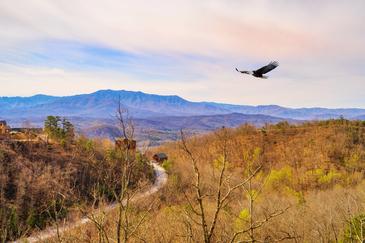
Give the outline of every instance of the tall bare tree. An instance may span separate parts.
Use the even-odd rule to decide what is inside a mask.
[[[130,116],[129,111],[125,106],[124,108],[120,98],[119,96],[117,111],[116,112],[116,118],[118,122],[118,124],[120,128],[124,139],[132,140],[134,137],[135,126],[133,120],[134,119]]]
[[[181,147],[190,160],[194,173],[193,189],[195,193],[193,200],[189,199],[186,195],[190,210],[187,214],[189,220],[184,222],[186,226],[188,234],[188,238],[193,242],[198,239],[194,239],[193,225],[197,225],[205,243],[214,242],[216,228],[218,224],[222,210],[232,202],[234,192],[242,190],[246,193],[248,206],[247,214],[247,218],[243,219],[246,223],[243,228],[233,233],[230,238],[230,242],[246,242],[256,242],[269,239],[256,239],[255,231],[263,226],[274,218],[285,213],[288,207],[270,212],[265,212],[263,218],[258,218],[255,214],[255,202],[263,190],[268,177],[259,183],[254,179],[262,169],[262,164],[259,160],[260,149],[256,149],[250,158],[246,158],[245,164],[246,164],[245,176],[240,180],[233,182],[232,176],[229,172],[228,146],[229,140],[229,131],[225,128],[221,128],[216,134],[220,156],[214,167],[218,170],[217,176],[213,176],[215,184],[213,190],[207,189],[203,184],[202,174],[198,164],[198,159],[190,147],[183,132],[181,132]],[[287,232],[282,232],[283,236],[279,238],[270,238],[270,241],[280,241],[295,238]],[[213,203],[213,210],[207,208],[208,202]]]
[[[191,200],[186,196],[190,209],[192,213],[186,213],[191,222],[187,222],[190,229],[192,229],[191,224],[195,224],[199,226],[205,243],[209,243],[214,241],[214,236],[216,228],[222,208],[228,205],[230,201],[229,200],[234,192],[240,189],[244,185],[248,183],[250,179],[258,173],[261,167],[257,167],[249,177],[233,184],[230,181],[230,176],[227,170],[228,168],[228,134],[227,129],[223,128],[217,134],[220,144],[221,156],[218,168],[218,177],[213,194],[209,193],[204,187],[202,183],[202,175],[198,164],[198,160],[189,146],[182,130],[181,133],[181,148],[189,158],[194,172],[194,177],[193,186],[195,193],[193,200]],[[206,207],[206,202],[209,198],[214,201],[214,207],[212,216],[208,216],[208,210]],[[191,233],[191,238],[194,236]]]
[[[118,206],[117,229],[117,242],[128,242],[131,237],[138,237],[136,234],[138,229],[146,219],[147,215],[151,208],[146,211],[138,220],[132,219],[133,216],[131,211],[133,199],[138,192],[141,192],[143,186],[138,186],[132,189],[130,188],[132,180],[133,171],[136,165],[135,146],[134,135],[135,127],[132,119],[127,109],[123,107],[120,98],[119,101],[116,116],[124,139],[122,145],[117,147],[120,153],[120,167],[121,171],[119,180],[120,184],[120,190],[114,190],[114,197],[116,198]]]
[[[270,212],[265,209],[264,216],[261,218],[257,217],[255,212],[256,208],[256,202],[259,197],[262,193],[268,180],[270,177],[270,173],[262,179],[256,179],[256,169],[255,164],[261,164],[260,159],[261,150],[257,148],[251,153],[244,153],[244,161],[246,165],[245,174],[249,178],[246,184],[243,184],[241,188],[242,188],[245,193],[247,200],[247,208],[242,211],[242,215],[237,219],[243,223],[243,225],[239,230],[234,233],[230,241],[231,243],[236,242],[238,238],[240,240],[237,242],[259,242],[263,241],[276,242],[296,238],[289,233],[285,231],[281,232],[283,236],[279,238],[273,238],[269,237],[264,239],[257,239],[255,232],[266,224],[271,221],[275,218],[285,213],[289,209],[289,205],[281,209],[276,209]]]

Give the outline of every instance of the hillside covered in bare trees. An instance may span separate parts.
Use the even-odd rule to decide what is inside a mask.
[[[365,158],[365,123],[341,119],[307,123],[296,126],[284,123],[266,126],[260,129],[246,125],[236,129],[222,129],[208,135],[186,139],[179,143],[168,144],[162,148],[170,154],[170,184],[160,196],[165,209],[159,211],[156,217],[162,220],[169,219],[172,226],[165,230],[155,230],[162,233],[152,241],[162,237],[168,241],[209,242],[273,242],[277,241],[296,242],[360,242],[364,240],[364,211],[365,201],[364,180]],[[149,226],[155,228],[155,224]]]
[[[147,200],[130,201],[110,211],[104,211],[101,202],[113,201],[113,181],[122,182],[123,174],[113,173],[117,170],[113,161],[115,150],[109,150],[104,143],[81,139],[71,148],[27,146],[27,150],[11,144],[2,144],[2,160],[7,162],[2,170],[2,221],[2,232],[8,232],[8,239],[19,237],[32,227],[41,228],[48,224],[54,225],[56,216],[61,218],[72,215],[72,210],[80,212],[79,207],[70,207],[77,202],[95,202],[95,188],[98,194],[97,201],[101,203],[88,209],[99,208],[88,212],[92,217],[92,222],[69,230],[49,241],[54,242],[113,242],[114,238],[118,242],[326,242],[360,242],[364,240],[365,202],[364,178],[365,160],[365,122],[340,119],[306,123],[299,125],[291,125],[285,122],[260,128],[247,125],[232,129],[222,128],[210,134],[188,137],[182,130],[180,141],[166,144],[147,152],[148,156],[157,151],[164,151],[170,158],[162,163],[168,174],[167,185]],[[141,187],[140,181],[153,179],[146,167],[137,167],[133,171],[135,188]]]
[[[360,242],[364,240],[364,221],[365,193],[364,186],[365,150],[365,123],[340,119],[307,123],[295,126],[284,122],[276,125],[269,125],[260,129],[247,125],[234,129],[222,128],[211,134],[187,138],[182,131],[182,141],[166,144],[155,150],[167,152],[170,158],[162,164],[169,173],[168,183],[154,199],[158,202],[150,212],[145,221],[129,242],[310,242]],[[64,235],[64,241],[69,242],[76,238],[80,242],[97,241],[98,235],[95,226],[89,224],[86,228],[71,231]],[[106,220],[106,234],[111,236],[115,234],[115,213],[111,213]],[[88,235],[79,234],[84,230],[88,230]],[[142,213],[137,206],[135,215]],[[142,207],[145,202],[138,202]]]
[[[116,200],[115,195],[121,191],[122,183],[120,179],[122,173],[121,164],[124,159],[124,152],[119,149],[109,142],[105,141],[93,141],[81,137],[72,141],[48,144],[43,142],[0,141],[0,241],[14,240],[20,237],[27,235],[33,231],[42,229],[67,217],[71,218],[82,211],[81,209],[100,203],[100,197],[110,202]],[[148,183],[154,180],[153,171],[146,158],[140,154],[136,154],[134,167],[131,176],[129,187],[135,187],[143,182]]]

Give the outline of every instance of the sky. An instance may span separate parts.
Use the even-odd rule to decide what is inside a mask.
[[[219,0],[102,0],[67,1],[59,0],[1,0],[0,8],[0,96],[28,96],[36,94],[67,95],[93,92],[100,89],[132,90],[165,95],[174,94],[193,101],[211,101],[236,104],[256,105],[275,104],[290,107],[354,107],[365,108],[365,1],[361,0]],[[279,62],[280,66],[268,74],[270,79],[259,79],[237,73],[234,68],[253,70],[274,60]]]

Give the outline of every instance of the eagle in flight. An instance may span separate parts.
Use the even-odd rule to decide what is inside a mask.
[[[268,78],[268,76],[262,75],[269,72],[279,66],[279,63],[276,61],[272,61],[274,62],[270,62],[269,64],[258,69],[253,71],[241,71],[236,68],[236,71],[240,72],[240,73],[252,75],[252,76],[260,78]]]

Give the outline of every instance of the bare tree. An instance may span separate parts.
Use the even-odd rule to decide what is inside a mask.
[[[92,193],[93,198],[92,209],[93,209],[92,213],[87,214],[87,218],[94,224],[98,232],[98,242],[101,243],[105,243],[103,242],[110,243],[108,234],[106,230],[106,222],[107,224],[106,216],[106,212],[103,210],[98,210],[98,206],[100,209],[100,205],[102,205],[104,201],[104,197],[100,192],[98,187],[100,186],[96,185],[93,190]]]
[[[246,195],[247,199],[248,208],[247,209],[247,217],[239,217],[238,220],[242,221],[246,225],[239,230],[234,233],[230,241],[231,243],[235,242],[239,237],[243,238],[237,242],[277,242],[289,239],[293,239],[296,238],[286,231],[282,231],[283,236],[279,238],[274,239],[270,237],[263,239],[257,239],[255,232],[257,230],[273,219],[285,213],[289,208],[289,206],[282,209],[276,209],[270,212],[266,211],[262,214],[264,214],[263,218],[258,219],[258,218],[255,214],[256,201],[261,194],[270,176],[270,172],[263,180],[254,180],[257,173],[254,165],[256,161],[256,163],[260,164],[259,159],[261,150],[257,147],[251,155],[247,154],[245,160],[247,166],[246,171],[246,175],[248,179],[247,183],[243,184],[242,188]],[[244,237],[248,236],[248,238]]]
[[[53,189],[49,189],[50,195],[50,201],[44,211],[48,214],[49,218],[53,221],[56,228],[56,236],[58,242],[62,242],[61,232],[60,227],[61,220],[65,220],[62,222],[65,223],[66,215],[67,214],[69,201],[71,201],[73,198],[75,190],[75,185],[71,185],[71,187],[67,187],[65,183],[68,179],[69,174],[73,172],[71,169],[65,169],[63,172],[59,171],[59,175],[57,176],[57,180],[53,180],[49,182],[52,186],[49,187]]]
[[[50,218],[53,219],[54,222],[56,227],[56,232],[57,240],[58,242],[62,242],[62,240],[60,232],[60,226],[59,224],[62,217],[66,208],[65,205],[66,196],[60,192],[57,192],[53,197],[51,201],[51,203],[49,207],[46,211]]]
[[[104,192],[100,192],[98,185],[94,188],[93,193],[94,200],[93,207],[93,212],[88,214],[88,218],[96,227],[98,234],[98,242],[109,242],[114,238],[118,243],[123,242],[128,242],[133,238],[142,240],[138,234],[138,230],[147,219],[148,214],[152,209],[153,203],[150,203],[148,208],[144,212],[139,214],[134,210],[135,206],[134,201],[138,199],[137,194],[143,191],[145,185],[142,183],[137,183],[133,175],[139,162],[136,153],[136,142],[134,139],[134,134],[135,128],[133,120],[128,111],[122,104],[119,97],[116,112],[116,119],[121,132],[122,137],[115,140],[115,149],[112,158],[116,163],[115,168],[111,168],[110,173],[105,174],[106,177],[100,179],[107,181],[109,186],[108,192],[111,192],[115,202],[115,207],[117,211],[116,224],[116,234],[113,238],[107,230],[107,221],[106,214],[112,207],[107,210],[100,208],[100,204],[104,201],[105,197]]]
[[[189,159],[192,165],[194,173],[193,189],[195,193],[193,201],[186,194],[185,196],[191,211],[186,213],[188,220],[184,221],[188,240],[194,243],[194,229],[193,225],[197,225],[200,229],[204,242],[208,243],[215,241],[215,230],[219,221],[219,217],[221,213],[222,208],[226,207],[231,201],[234,192],[242,189],[246,192],[248,205],[248,209],[247,226],[236,232],[230,237],[230,242],[235,242],[240,238],[239,242],[249,242],[268,241],[272,242],[295,238],[287,232],[282,232],[283,237],[275,239],[270,238],[262,239],[256,239],[255,235],[255,231],[277,216],[282,215],[289,207],[264,213],[264,217],[259,219],[255,215],[255,201],[261,193],[264,187],[268,177],[261,183],[254,183],[255,178],[262,168],[262,164],[258,161],[255,163],[248,161],[245,176],[240,180],[233,182],[232,175],[228,171],[228,146],[229,138],[227,129],[223,128],[216,133],[216,137],[218,141],[221,156],[218,163],[218,171],[214,186],[213,193],[203,186],[203,182],[202,174],[199,168],[197,156],[192,151],[188,144],[184,134],[181,130],[181,147]],[[256,150],[252,156],[253,160],[257,160],[259,155],[260,151]],[[213,211],[207,209],[208,200],[214,204]],[[248,235],[247,239],[241,237]]]
[[[31,130],[32,126],[31,122],[29,120],[25,120],[22,124],[22,126],[24,129],[24,134],[26,135],[26,139],[28,142],[32,140],[32,134]]]
[[[132,118],[129,113],[128,109],[124,107],[123,106],[120,97],[119,98],[118,103],[118,107],[116,113],[116,118],[118,122],[120,128],[124,139],[131,139],[131,141],[134,137],[135,126]]]
[[[213,195],[204,189],[202,182],[202,177],[197,158],[189,147],[183,131],[181,131],[181,147],[188,157],[193,168],[194,176],[193,187],[195,192],[194,201],[190,200],[187,195],[186,198],[192,213],[186,213],[190,221],[187,224],[190,234],[190,238],[194,237],[192,233],[192,227],[191,223],[198,225],[201,230],[203,238],[205,243],[213,242],[215,231],[222,208],[228,205],[232,194],[250,181],[250,179],[258,173],[261,167],[257,167],[249,177],[231,185],[230,180],[231,176],[227,172],[228,162],[227,158],[228,154],[228,146],[227,148],[228,136],[227,131],[224,127],[220,132],[219,138],[221,146],[221,155],[222,155],[219,167],[218,179]],[[212,217],[208,217],[208,210],[206,207],[206,201],[208,198],[212,198],[215,204]]]
[[[122,144],[118,148],[121,156],[120,159],[120,167],[121,171],[119,181],[120,189],[113,191],[115,199],[116,197],[118,211],[117,224],[117,242],[128,242],[131,237],[138,237],[136,234],[138,229],[146,219],[148,213],[152,207],[151,207],[137,220],[134,219],[131,211],[132,206],[132,202],[136,194],[141,191],[143,186],[141,185],[135,186],[132,190],[131,186],[133,171],[136,165],[135,148],[136,147],[134,137],[135,126],[132,119],[129,114],[128,109],[122,107],[121,102],[119,98],[117,113],[116,117],[118,121],[124,139]]]

